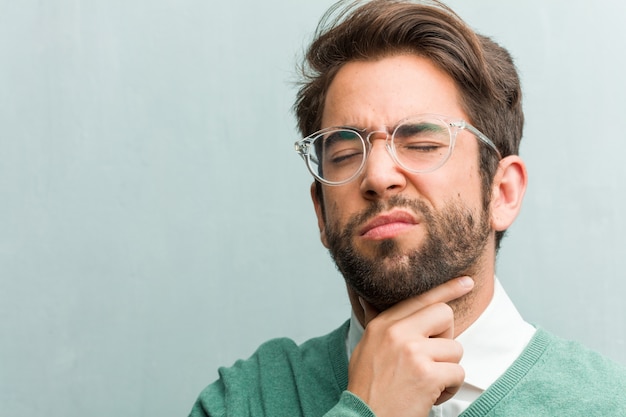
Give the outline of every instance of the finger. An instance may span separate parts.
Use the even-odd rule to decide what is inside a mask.
[[[463,356],[463,349],[460,343],[453,339],[435,338],[430,338],[427,344],[423,344],[419,347],[421,355],[425,355],[431,358],[435,362],[459,364]]]
[[[376,323],[377,331],[382,331],[385,336],[399,343],[404,343],[411,340],[430,339],[439,338],[450,339],[454,339],[454,312],[448,304],[440,303],[427,306],[399,320],[385,320],[382,312],[380,316],[384,319],[372,322],[368,329]]]
[[[457,364],[446,364],[439,364],[440,375],[445,375],[445,387],[438,398],[435,402],[435,405],[440,405],[454,396],[460,390],[465,378],[465,373],[462,367]]]
[[[403,323],[405,325],[413,324],[415,331],[425,336],[432,338],[437,338],[454,339],[454,311],[449,305],[441,302],[424,307],[424,308],[404,318]]]
[[[456,299],[470,292],[474,286],[474,282],[472,278],[466,276],[464,277],[455,278],[424,293],[400,302],[387,310],[383,313],[391,320],[399,320],[418,311],[427,306],[438,303],[447,303]]]

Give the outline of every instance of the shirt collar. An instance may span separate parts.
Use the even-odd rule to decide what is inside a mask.
[[[536,329],[523,319],[501,285],[498,279],[495,279],[494,294],[490,304],[477,320],[456,339],[463,346],[464,352],[463,357],[460,363],[466,374],[465,383],[484,390],[494,383],[513,363],[522,352],[534,334]]]

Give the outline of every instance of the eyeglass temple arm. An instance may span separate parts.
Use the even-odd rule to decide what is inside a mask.
[[[502,159],[502,156],[500,152],[494,142],[473,126],[463,121],[454,123],[452,125],[462,129],[466,129],[476,136],[476,137],[495,151],[499,159]]]

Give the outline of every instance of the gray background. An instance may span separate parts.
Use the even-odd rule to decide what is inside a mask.
[[[284,335],[300,341],[332,330],[350,315],[342,281],[319,241],[308,193],[310,178],[291,147],[297,136],[290,108],[294,95],[295,63],[328,1],[96,0],[0,1],[0,415],[64,417],[93,416],[186,416],[198,392],[217,377],[216,368],[251,354],[261,341]],[[626,364],[625,281],[625,153],[626,29],[622,23],[626,1],[519,1],[455,0],[450,3],[473,27],[506,45],[516,58],[524,82],[527,123],[522,149],[531,178],[523,212],[503,244],[497,273],[527,319],[562,336],[578,340]]]

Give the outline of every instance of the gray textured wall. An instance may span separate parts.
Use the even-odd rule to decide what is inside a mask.
[[[217,377],[216,367],[250,355],[259,343],[274,336],[289,336],[299,341],[331,330],[348,317],[349,306],[341,280],[319,241],[308,193],[309,177],[291,145],[297,137],[290,111],[297,58],[329,1],[287,0],[209,2],[196,0],[0,1],[0,415],[5,416],[93,417],[186,415],[199,391]],[[471,25],[506,45],[517,59],[526,92],[527,127],[521,152],[528,164],[530,184],[522,214],[503,243],[497,273],[527,319],[567,338],[574,338],[626,364],[626,315],[622,300],[626,288],[625,221],[624,113],[626,29],[620,19],[626,12],[625,2],[455,0],[450,3]]]

